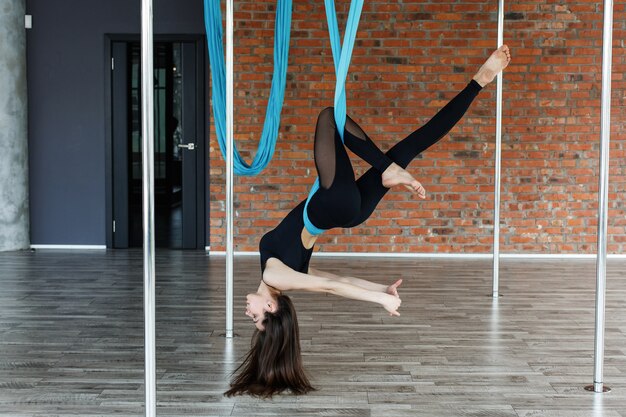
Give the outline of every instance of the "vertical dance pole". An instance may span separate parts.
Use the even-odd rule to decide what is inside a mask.
[[[142,92],[141,96],[142,126],[142,153],[143,171],[142,175],[143,193],[143,249],[144,281],[144,339],[145,361],[145,417],[156,417],[156,364],[155,341],[155,260],[154,253],[155,249],[154,230],[154,115],[153,88],[153,27],[152,0],[142,0],[141,5],[141,84]]]
[[[502,129],[502,71],[497,76],[496,109],[496,144],[495,155],[496,159],[495,164],[494,204],[494,216],[493,255],[493,290],[492,294],[494,298],[499,298],[499,254],[500,232],[500,205],[501,171],[501,151]],[[498,11],[498,32],[497,47],[503,46],[504,5],[504,0],[499,0]]]
[[[226,324],[225,337],[230,338],[234,337],[233,328],[233,245],[233,31],[233,0],[227,0],[226,21],[226,50],[226,137],[227,141],[226,152]]]
[[[595,324],[595,347],[594,380],[593,385],[584,388],[598,393],[610,391],[608,387],[604,386],[603,377],[604,350],[605,310],[606,275],[607,237],[609,166],[610,121],[611,111],[611,74],[612,52],[613,12],[613,0],[604,0],[604,7],[603,45],[602,64],[601,144],[600,157],[599,188],[598,223],[597,244],[596,283]]]

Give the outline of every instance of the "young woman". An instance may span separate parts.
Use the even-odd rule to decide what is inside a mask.
[[[387,286],[352,277],[343,277],[310,268],[309,263],[316,237],[304,227],[303,212],[307,201],[303,201],[288,214],[277,227],[263,236],[260,242],[262,280],[256,292],[248,295],[245,314],[251,318],[256,328],[251,347],[225,395],[249,394],[265,397],[288,390],[295,394],[305,394],[313,389],[304,372],[301,356],[296,312],[288,296],[284,292],[294,290],[329,293],[348,298],[380,304],[390,315],[399,316],[398,309],[401,303],[397,290],[403,280]],[[386,153],[381,152],[355,122],[347,117],[343,143],[335,126],[333,108],[327,108],[320,113],[315,130],[314,156],[321,187],[312,197],[307,208],[308,218],[315,227],[326,230],[337,227],[349,228],[359,225],[369,217],[390,187],[401,185],[425,199],[425,189],[405,169],[414,158],[442,138],[462,117],[482,88],[510,63],[509,47],[503,45],[489,57],[467,86],[426,124],[395,145]],[[344,144],[352,151],[373,166],[356,181]]]

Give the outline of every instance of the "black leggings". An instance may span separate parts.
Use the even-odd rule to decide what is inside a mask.
[[[423,126],[392,147],[388,152],[383,154],[356,123],[348,117],[344,132],[344,144],[342,142],[335,124],[333,108],[326,108],[320,113],[316,126],[314,152],[315,162],[320,182],[320,187],[310,200],[307,213],[311,222],[318,228],[327,229],[338,227],[350,228],[363,223],[373,212],[380,201],[389,189],[382,185],[382,173],[393,161],[404,169],[419,154],[437,142],[450,131],[462,117],[482,88],[476,81],[472,80],[464,89]],[[349,157],[343,144],[373,167],[368,170],[356,181]]]

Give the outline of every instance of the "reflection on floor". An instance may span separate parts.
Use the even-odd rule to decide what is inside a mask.
[[[593,363],[595,265],[593,261],[502,260],[500,300],[490,299],[491,263],[486,260],[313,258],[312,267],[387,282],[403,277],[401,317],[391,318],[377,305],[318,294],[292,294],[299,313],[304,363],[318,391],[303,397],[280,395],[269,402],[249,397],[223,398],[228,378],[249,345],[253,327],[243,312],[244,295],[257,287],[260,277],[257,257],[235,259],[235,324],[238,337],[229,341],[221,336],[224,326],[224,259],[207,256],[204,252],[158,250],[157,257],[157,342],[158,416],[401,416],[626,417],[626,261],[609,261],[607,305],[605,381],[614,391],[604,395],[585,392],[583,386],[593,381]],[[0,416],[137,416],[143,414],[143,333],[142,254],[137,249],[95,252],[69,252],[47,251],[0,253]]]

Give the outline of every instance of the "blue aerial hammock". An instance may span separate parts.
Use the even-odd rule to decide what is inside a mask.
[[[336,76],[336,84],[334,102],[334,110],[335,122],[342,141],[344,140],[344,131],[346,119],[346,98],[345,83],[355,40],[360,17],[363,6],[364,0],[352,0],[344,34],[343,49],[340,40],[334,0],[325,0],[325,5]],[[313,235],[318,235],[323,233],[325,229],[320,229],[313,225],[308,217],[307,209],[310,200],[315,193],[319,188],[319,178],[317,178],[311,189],[305,204],[303,215],[304,224],[308,232]]]
[[[259,173],[266,167],[273,156],[280,123],[280,116],[283,104],[286,81],[292,11],[292,0],[277,0],[274,46],[274,68],[270,93],[263,130],[257,153],[252,164],[248,165],[238,152],[233,142],[234,168],[235,174],[253,176]],[[205,23],[212,81],[212,94],[214,117],[218,142],[222,154],[226,155],[226,116],[225,89],[226,85],[220,0],[204,0]]]

